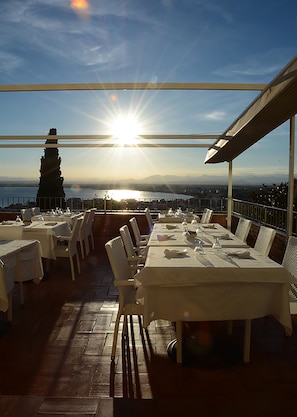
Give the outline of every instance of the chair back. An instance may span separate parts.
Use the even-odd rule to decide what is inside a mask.
[[[288,240],[285,252],[282,263],[282,264],[297,280],[297,237],[293,236],[290,236]]]
[[[202,223],[206,224],[210,222],[212,216],[213,210],[206,208],[205,208],[202,215],[201,219],[201,223]]]
[[[249,233],[251,226],[251,220],[240,218],[235,232],[235,236],[236,236],[241,240],[244,242],[246,242],[247,237]]]
[[[122,240],[128,257],[131,258],[137,256],[137,254],[134,247],[131,235],[129,229],[127,225],[124,225],[119,229]]]
[[[260,253],[265,256],[268,256],[275,236],[277,231],[269,227],[261,226],[255,243],[254,249],[255,249]]]
[[[87,210],[87,219],[86,226],[87,236],[90,236],[92,234],[92,230],[94,219],[95,213],[95,209],[89,209],[91,210]]]
[[[40,207],[33,207],[32,206],[31,211],[32,216],[40,215],[41,214]]]
[[[73,225],[70,238],[68,244],[69,255],[73,256],[77,254],[77,243],[79,240],[79,235],[82,219],[83,218],[76,218]]]
[[[28,207],[27,209],[22,209],[20,210],[22,219],[25,222],[30,222],[32,217],[31,211]]]
[[[290,299],[290,306],[291,314],[297,314],[296,308],[297,298],[297,237],[291,235],[288,240],[285,252],[283,259],[282,264],[291,274],[296,280],[296,283],[290,283],[289,293]]]
[[[135,240],[136,245],[140,245],[141,239],[141,235],[136,218],[134,217],[129,220],[129,221],[131,225]]]
[[[150,232],[153,229],[154,223],[153,219],[151,215],[150,210],[149,208],[145,208],[145,214],[148,224]]]
[[[123,244],[122,240],[120,236],[119,236],[107,242],[105,245],[106,250],[115,280],[127,280],[131,278],[131,270]]]

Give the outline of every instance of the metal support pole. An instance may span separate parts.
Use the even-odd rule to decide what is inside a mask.
[[[232,161],[229,161],[228,181],[228,195],[227,214],[227,229],[231,231],[231,225],[233,208],[232,189]]]
[[[289,179],[288,188],[287,211],[287,235],[288,237],[292,235],[293,227],[293,213],[294,191],[294,163],[295,141],[295,116],[290,118],[290,133],[289,156]]]

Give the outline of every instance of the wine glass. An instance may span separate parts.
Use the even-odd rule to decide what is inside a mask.
[[[222,248],[221,244],[218,237],[216,237],[215,241],[212,246],[212,248],[218,251],[220,251]]]
[[[204,254],[204,249],[202,241],[199,239],[194,239],[197,240],[197,244],[194,249],[194,251],[199,253],[200,254]]]

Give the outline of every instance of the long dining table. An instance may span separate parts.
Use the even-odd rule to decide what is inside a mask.
[[[169,244],[170,239],[161,240],[157,238],[162,226],[155,224],[149,243],[145,265],[135,276],[135,280],[137,287],[137,300],[144,305],[144,326],[148,326],[151,321],[161,319],[176,322],[177,344],[177,363],[182,364],[182,321],[222,321],[245,320],[245,328],[243,358],[244,362],[249,362],[250,356],[250,342],[251,320],[269,315],[274,316],[284,328],[286,336],[292,334],[292,325],[289,304],[288,287],[293,278],[285,268],[268,257],[262,255],[242,242],[236,242],[235,236],[221,226],[217,225],[213,228],[208,225],[207,237],[211,243],[204,242],[203,253],[195,251],[195,243],[187,243],[183,234],[172,228],[166,229],[176,244]],[[213,236],[214,231],[228,236],[239,246],[223,246],[225,239],[220,240],[222,247],[218,250],[212,248],[211,242],[215,240]]]

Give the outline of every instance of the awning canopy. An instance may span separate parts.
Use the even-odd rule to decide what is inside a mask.
[[[295,115],[297,112],[297,54],[289,63],[266,87],[237,119],[215,142],[209,149],[204,162],[211,163],[230,162],[239,155],[267,134]]]

